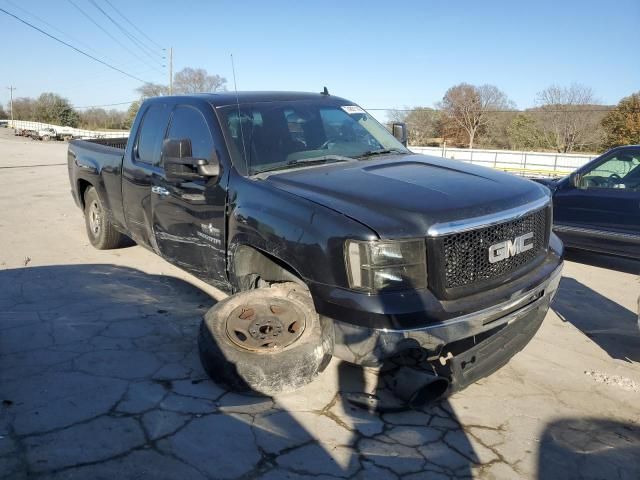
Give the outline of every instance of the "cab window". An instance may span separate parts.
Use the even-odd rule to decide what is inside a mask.
[[[640,149],[638,150],[626,150],[616,153],[582,175],[582,186],[589,189],[623,189],[640,190]]]
[[[134,155],[137,162],[153,165],[158,165],[160,156],[161,143],[165,133],[168,121],[168,107],[164,104],[153,104],[149,106],[144,114],[138,136]]]
[[[201,112],[195,108],[184,105],[175,107],[171,120],[170,126],[166,137],[173,140],[184,139],[190,139],[192,151],[191,157],[209,160],[214,150],[214,143],[209,128],[205,119]]]

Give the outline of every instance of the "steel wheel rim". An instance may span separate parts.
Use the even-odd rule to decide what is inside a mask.
[[[93,201],[90,206],[89,211],[89,223],[90,229],[93,235],[96,236],[99,234],[101,226],[102,218],[99,206],[97,201]]]
[[[273,299],[265,299],[261,302],[254,302],[245,304],[234,309],[226,320],[226,332],[228,337],[234,344],[243,349],[256,352],[267,352],[282,349],[292,344],[299,339],[306,327],[305,314],[300,308],[288,301],[275,298]]]

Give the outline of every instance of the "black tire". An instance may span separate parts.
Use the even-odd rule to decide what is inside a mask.
[[[206,372],[216,383],[224,385],[236,392],[251,393],[269,396],[296,390],[310,383],[328,364],[332,356],[334,341],[333,325],[329,319],[321,319],[316,312],[308,291],[295,284],[287,283],[240,293],[227,298],[217,304],[207,312],[201,324],[198,343],[201,362]],[[243,305],[271,301],[275,298],[289,303],[304,314],[306,325],[301,335],[290,345],[266,351],[249,350],[236,345],[229,337],[227,330],[227,320],[232,312]]]
[[[94,187],[88,187],[84,196],[85,206],[84,213],[86,230],[90,243],[97,249],[104,250],[117,248],[125,244],[127,237],[114,228],[105,211],[102,203]]]

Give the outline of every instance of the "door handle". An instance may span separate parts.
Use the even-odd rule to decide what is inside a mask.
[[[171,195],[170,194],[170,193],[166,188],[159,186],[155,186],[154,184],[151,189],[152,193],[154,193],[162,197]]]

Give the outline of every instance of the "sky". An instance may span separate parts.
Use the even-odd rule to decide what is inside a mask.
[[[173,47],[174,72],[186,67],[201,68],[227,78],[229,89],[234,89],[230,55],[234,57],[238,90],[275,90],[320,91],[326,85],[331,93],[349,99],[368,109],[386,109],[422,106],[433,107],[450,87],[461,82],[496,85],[520,108],[534,107],[536,93],[553,84],[567,86],[574,82],[590,86],[601,103],[612,104],[640,89],[640,0],[565,0],[507,1],[385,0],[263,1],[67,0],[0,0],[0,7],[141,80],[168,84],[167,61],[161,48]],[[6,105],[9,99],[8,85],[15,85],[14,97],[35,96],[48,91],[66,96],[74,106],[103,105],[131,101],[137,97],[135,90],[142,82],[112,70],[30,28],[0,11],[0,37],[3,43],[0,64],[0,103]],[[129,37],[102,14],[96,5],[116,20]],[[82,11],[109,32],[110,36],[89,20]],[[120,16],[119,12],[136,25],[140,32]],[[127,109],[127,104],[108,108]]]

